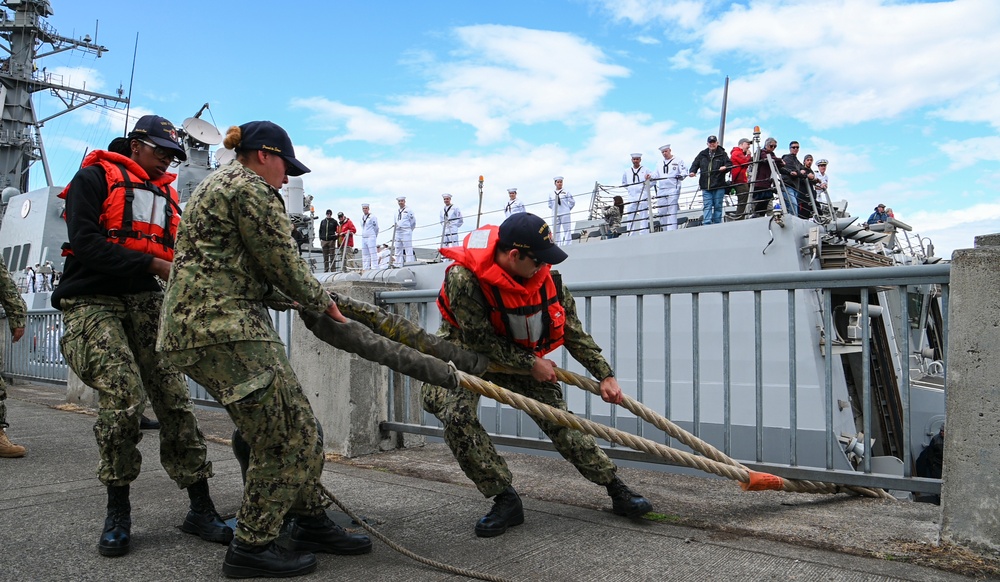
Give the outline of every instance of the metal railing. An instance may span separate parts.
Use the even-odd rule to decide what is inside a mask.
[[[61,312],[52,308],[28,311],[24,336],[16,343],[11,343],[10,331],[6,316],[0,325],[3,329],[3,362],[5,375],[17,378],[53,383],[66,383],[68,366],[62,356],[59,341],[63,333]]]
[[[16,343],[11,342],[10,330],[5,314],[0,320],[0,326],[3,330],[3,375],[26,380],[58,384],[67,384],[69,368],[62,355],[59,341],[64,331],[61,312],[53,308],[28,311],[25,332],[21,340]],[[270,310],[273,324],[286,348],[287,354],[291,353],[291,335],[292,311],[279,312]],[[195,404],[213,407],[220,406],[202,386],[187,377],[190,395]]]
[[[941,287],[939,299],[947,328],[949,265],[854,269],[664,280],[645,280],[570,285],[582,323],[603,348],[625,392],[751,468],[793,478],[928,493],[940,492],[940,480],[911,476],[910,432],[924,429],[911,426],[911,364],[923,345],[911,345],[909,328],[908,295],[915,290]],[[843,359],[824,356],[849,351],[862,354],[864,374],[854,380],[864,420],[864,435],[872,435],[873,406],[869,370],[873,324],[869,319],[869,300],[877,295],[882,303],[902,305],[897,316],[884,313],[884,320],[900,328],[891,333],[901,355],[895,364],[902,407],[903,477],[872,472],[872,447],[865,446],[856,471],[850,464],[838,437],[855,431],[850,408],[844,413],[845,375]],[[420,385],[407,377],[390,377],[389,418],[383,429],[441,437],[444,432],[436,417],[414,409]],[[523,448],[553,450],[542,431],[530,435],[525,413],[484,399],[480,404],[480,421],[498,444]],[[564,389],[569,408],[579,415],[674,447],[677,443],[652,426],[584,392]],[[382,292],[377,299],[432,331],[441,320],[434,303],[438,290]],[[835,330],[834,314],[846,294],[861,300],[861,338],[848,346]],[[661,465],[662,460],[608,443],[601,443],[611,457]],[[548,356],[565,368],[586,373],[563,349]],[[943,391],[938,391],[940,412],[943,416]],[[765,323],[776,318],[788,322],[775,325]],[[942,371],[947,362],[935,362],[936,368]]]

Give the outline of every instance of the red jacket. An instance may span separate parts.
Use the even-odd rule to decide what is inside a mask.
[[[730,156],[732,162],[734,166],[731,172],[731,181],[735,184],[742,184],[748,182],[748,165],[752,160],[748,153],[744,153],[738,145],[732,149]]]
[[[353,235],[357,232],[354,224],[349,218],[345,218],[344,222],[341,222],[338,227],[338,239],[343,246],[345,235],[346,237],[346,246],[353,248]]]
[[[489,308],[489,319],[496,333],[528,349],[540,357],[560,347],[564,341],[565,310],[559,302],[558,289],[550,274],[551,266],[546,264],[531,278],[522,282],[507,273],[493,260],[498,238],[498,226],[486,226],[467,235],[462,247],[445,247],[440,250],[443,256],[456,262],[447,269],[460,265],[472,271],[477,278]],[[437,302],[443,318],[454,327],[461,328],[453,314],[444,283]]]
[[[170,185],[177,176],[167,172],[152,182],[143,168],[131,159],[116,153],[96,149],[85,157],[82,167],[98,165],[104,170],[108,186],[108,194],[104,202],[100,222],[101,228],[105,229],[108,241],[120,244],[127,248],[169,261],[173,261],[175,240],[180,219],[179,199],[177,191]],[[69,191],[69,185],[58,196],[65,199]],[[64,248],[63,256],[73,253],[71,248]]]

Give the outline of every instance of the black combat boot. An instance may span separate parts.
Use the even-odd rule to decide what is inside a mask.
[[[652,505],[648,500],[632,491],[616,476],[613,481],[606,486],[609,496],[612,498],[613,504],[612,510],[614,514],[629,517],[638,517],[644,515],[652,510]]]
[[[187,487],[191,503],[189,511],[181,527],[184,532],[196,535],[206,541],[228,544],[233,540],[233,531],[221,518],[214,506],[209,494],[207,479],[203,479]]]
[[[100,555],[108,557],[114,557],[126,555],[130,548],[130,533],[131,521],[130,516],[129,485],[122,486],[107,486],[108,497],[107,514],[103,532],[99,540],[98,549]]]
[[[289,548],[296,551],[319,552],[342,555],[354,555],[370,553],[372,549],[372,542],[367,535],[349,533],[332,521],[325,512],[315,516],[296,516],[289,529]]]
[[[315,556],[311,553],[288,550],[272,541],[266,545],[258,546],[247,545],[234,539],[230,544],[223,563],[223,572],[226,577],[233,578],[247,578],[266,577],[283,578],[304,575],[314,571],[317,564]]]
[[[516,491],[512,486],[508,486],[504,491],[494,497],[494,504],[489,513],[478,521],[475,527],[475,532],[478,537],[493,537],[501,535],[506,532],[508,528],[523,524],[524,518],[522,503]]]

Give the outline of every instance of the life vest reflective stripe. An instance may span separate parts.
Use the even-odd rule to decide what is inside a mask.
[[[522,283],[507,273],[493,261],[499,229],[493,225],[469,233],[462,246],[441,248],[442,255],[455,261],[448,271],[456,265],[460,265],[472,271],[476,276],[489,308],[489,320],[496,333],[528,349],[541,357],[561,346],[564,340],[565,311],[559,300],[557,286],[551,274],[549,265],[544,266],[530,279]],[[443,283],[437,301],[438,306],[443,318],[454,327],[460,328],[452,310]]]
[[[97,150],[85,157],[83,167],[98,165],[104,170],[108,187],[108,193],[104,201],[100,222],[109,241],[137,251],[170,261],[173,260],[175,240],[180,219],[179,199],[176,190],[170,185],[176,176],[167,172],[155,181],[149,180],[146,172],[131,159],[115,153]],[[73,253],[68,243],[63,245],[63,256]],[[69,192],[69,185],[58,196],[65,199]]]

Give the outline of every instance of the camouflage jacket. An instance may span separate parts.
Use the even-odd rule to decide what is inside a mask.
[[[20,294],[14,281],[4,261],[0,257],[0,303],[3,307],[11,330],[25,327],[26,323],[26,305]]]
[[[173,351],[244,340],[280,342],[264,302],[275,298],[275,289],[310,309],[324,311],[331,300],[299,255],[289,234],[292,228],[279,192],[258,175],[235,160],[213,173],[198,186],[187,204],[177,237],[175,255],[165,293],[157,343],[157,350]]]
[[[481,290],[479,281],[471,270],[459,265],[455,265],[447,271],[444,289],[448,297],[449,303],[460,328],[455,328],[446,321],[442,322],[438,334],[468,349],[486,355],[493,362],[521,369],[530,369],[534,361],[534,354],[505,337],[498,336],[489,319],[489,306]],[[562,284],[560,298],[566,313],[566,323],[564,329],[564,348],[599,381],[614,374],[612,368],[601,354],[601,350],[592,337],[583,328],[583,324],[578,318],[575,301],[567,288]]]

